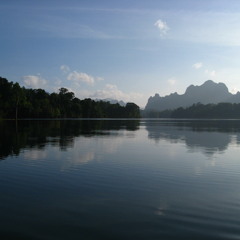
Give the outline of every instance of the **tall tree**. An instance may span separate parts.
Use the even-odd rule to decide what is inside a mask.
[[[16,121],[18,118],[18,114],[19,106],[20,104],[24,104],[25,100],[26,100],[23,89],[20,87],[18,83],[14,83],[12,87],[12,95],[15,107],[15,117]]]

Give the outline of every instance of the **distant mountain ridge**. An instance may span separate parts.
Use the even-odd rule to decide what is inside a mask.
[[[112,104],[117,104],[118,102],[119,105],[124,107],[125,105],[126,107],[126,103],[121,100],[120,101],[115,99],[110,98],[106,98],[104,99],[95,99],[95,101],[99,101],[108,102]]]
[[[147,103],[145,107],[145,111],[159,111],[170,110],[175,109],[181,107],[186,107],[190,106],[195,103],[199,103],[206,104],[211,103],[216,104],[221,102],[236,103],[240,103],[240,91],[235,94],[230,93],[227,87],[224,83],[216,83],[212,80],[208,80],[199,86],[190,85],[186,90],[184,94],[180,95],[176,92],[171,94],[164,97],[160,97],[156,92],[155,96],[149,98]]]

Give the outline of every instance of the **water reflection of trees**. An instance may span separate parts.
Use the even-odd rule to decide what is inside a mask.
[[[59,146],[60,150],[65,150],[72,147],[74,142],[74,138],[83,135],[81,136],[89,137],[99,135],[109,135],[113,134],[111,130],[116,130],[125,129],[129,131],[136,131],[139,127],[139,120],[38,120],[25,120],[16,122],[14,121],[0,121],[0,160],[5,158],[10,155],[18,155],[22,149],[29,149],[34,148],[41,149],[45,148],[46,145]]]
[[[229,145],[234,139],[238,145],[240,142],[240,122],[236,120],[172,120],[166,121],[146,121],[146,128],[148,132],[148,137],[158,142],[162,140],[166,140],[172,142],[181,142],[185,143],[189,150],[193,151],[197,149],[201,150],[205,155],[211,155],[217,152],[222,152],[227,149]]]
[[[46,145],[56,146],[63,151],[73,147],[74,139],[79,136],[84,136],[90,138],[97,135],[104,135],[115,136],[119,130],[124,129],[130,131],[134,131],[138,129],[140,124],[140,120],[39,120],[24,120],[17,123],[14,121],[0,121],[0,159],[3,159],[10,155],[19,155],[21,150],[34,148],[39,150],[44,149]],[[141,120],[141,125],[146,126],[149,138],[157,142],[164,140],[171,142],[183,142],[192,151],[199,149],[207,155],[211,155],[216,152],[222,152],[228,148],[229,144],[234,140],[236,144],[240,144],[240,121],[222,120],[211,120],[207,121],[201,120]]]

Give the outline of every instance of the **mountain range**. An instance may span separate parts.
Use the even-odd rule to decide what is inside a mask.
[[[235,94],[230,93],[227,87],[224,83],[216,83],[212,80],[208,80],[199,86],[190,85],[186,90],[185,93],[180,95],[176,92],[166,96],[161,97],[156,92],[155,96],[149,98],[147,103],[145,107],[145,112],[152,111],[161,111],[175,109],[181,107],[186,107],[190,106],[195,103],[199,103],[206,104],[211,103],[216,104],[222,102],[236,103],[240,103],[240,91]]]
[[[95,101],[99,101],[108,102],[112,104],[117,104],[117,102],[120,106],[125,107],[126,105],[126,103],[125,102],[121,100],[119,101],[115,99],[110,98],[106,98],[104,99],[94,99]]]

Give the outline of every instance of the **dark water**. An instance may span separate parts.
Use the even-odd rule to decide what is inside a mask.
[[[146,120],[105,120],[33,121],[5,122],[0,122],[0,239],[47,239],[51,240],[72,239],[218,239],[240,239],[240,121],[236,120],[221,121],[161,120]]]

